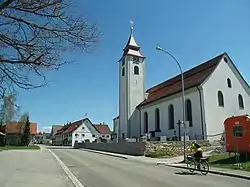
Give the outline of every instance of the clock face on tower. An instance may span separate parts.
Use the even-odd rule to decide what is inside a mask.
[[[133,56],[133,62],[135,63],[139,63],[139,57]]]

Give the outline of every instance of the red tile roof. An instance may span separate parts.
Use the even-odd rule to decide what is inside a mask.
[[[63,125],[52,125],[51,132],[52,133],[50,133],[52,137],[58,132],[58,130],[62,129]]]
[[[62,134],[70,133],[77,129],[82,123],[85,119],[81,119],[81,120],[76,121],[70,124],[69,126]]]
[[[62,126],[62,128],[56,131],[58,132],[57,133],[53,135],[55,136],[61,134],[66,130],[67,130],[68,127],[69,129],[70,124],[65,124],[67,125]]]
[[[185,90],[201,85],[209,76],[215,69],[222,58],[226,53],[217,56],[210,60],[191,69],[185,72],[184,73],[184,84]],[[145,92],[149,93],[148,98],[143,101],[139,106],[139,107],[168,96],[181,92],[182,89],[181,84],[181,75],[178,75],[149,89]]]
[[[18,134],[23,133],[24,128],[25,124],[26,123],[20,122],[12,121],[14,122],[9,122],[5,124],[3,128],[5,133],[8,134]],[[32,135],[36,135],[37,133],[37,123],[30,123],[30,134]]]
[[[93,125],[97,131],[101,134],[111,134],[111,132],[108,125],[100,124],[93,124]]]

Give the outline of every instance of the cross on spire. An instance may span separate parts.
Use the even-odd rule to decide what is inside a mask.
[[[134,22],[132,20],[128,21],[130,22],[130,25],[131,35],[133,35],[134,26]]]

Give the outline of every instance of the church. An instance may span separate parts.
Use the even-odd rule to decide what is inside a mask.
[[[224,130],[224,120],[231,116],[250,114],[250,88],[248,84],[242,76],[227,53],[223,53],[189,70],[183,72],[184,84],[184,101],[183,103],[181,74],[152,87],[146,90],[145,85],[145,68],[146,64],[145,57],[141,52],[133,34],[133,30],[131,27],[131,33],[120,60],[118,61],[119,65],[119,115],[113,119],[113,129],[118,139],[135,138],[141,137],[147,135],[152,140],[172,140],[173,136],[181,140],[185,130],[186,138],[192,140],[208,139],[211,140],[218,140],[222,138]],[[181,125],[183,120],[183,107],[185,111],[185,118],[184,125]],[[185,101],[185,108],[182,106]]]

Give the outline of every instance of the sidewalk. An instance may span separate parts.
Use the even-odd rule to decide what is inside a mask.
[[[221,168],[214,167],[210,167],[209,172],[210,173],[221,175],[233,177],[245,179],[250,180],[250,172],[239,170],[233,170]],[[166,166],[178,168],[184,169],[188,169],[186,165],[187,164],[166,164]],[[159,164],[163,164],[163,165],[166,163],[157,163]]]
[[[114,153],[105,152],[93,150],[86,149],[82,149],[82,150],[90,152],[112,156],[121,158],[133,160],[141,162],[154,164],[159,165],[164,165],[170,167],[180,168],[183,169],[187,169],[186,164],[180,164],[181,161],[183,161],[183,156],[174,157],[170,158],[153,158],[142,156],[136,156],[126,155]],[[250,172],[238,170],[233,170],[220,168],[210,167],[210,173],[227,176],[240,178],[250,180]],[[204,155],[206,156],[211,152],[209,151],[210,152],[205,152]]]
[[[39,187],[74,187],[74,186],[60,166],[47,149],[42,149],[40,150],[20,150],[4,151],[0,152],[0,187],[32,187],[34,186]]]

